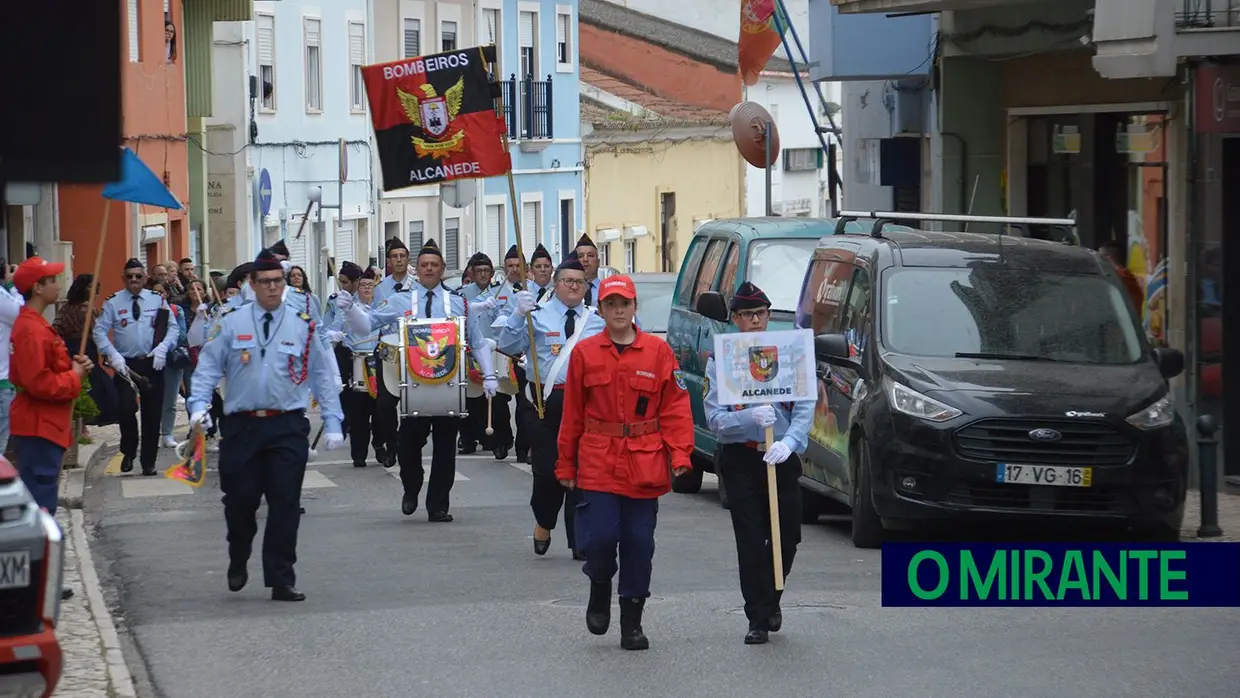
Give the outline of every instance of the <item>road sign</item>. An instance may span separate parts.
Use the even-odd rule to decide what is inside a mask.
[[[259,189],[260,207],[261,215],[265,217],[270,213],[272,201],[272,185],[269,172],[264,168],[260,170],[259,179]]]

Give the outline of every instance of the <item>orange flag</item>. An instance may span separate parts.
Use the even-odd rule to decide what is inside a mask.
[[[760,73],[774,53],[781,46],[784,21],[776,21],[777,8],[775,0],[741,0],[740,33],[738,44],[738,65],[741,76],[745,84],[751,86],[758,82]]]

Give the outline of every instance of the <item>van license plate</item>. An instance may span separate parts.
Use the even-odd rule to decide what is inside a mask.
[[[28,551],[0,552],[0,590],[22,588],[28,586],[30,582],[30,560]]]
[[[1092,467],[1045,466],[1021,464],[998,464],[996,479],[998,483],[1060,486],[1073,487],[1092,487]]]

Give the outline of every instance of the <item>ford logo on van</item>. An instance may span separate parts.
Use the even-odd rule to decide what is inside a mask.
[[[1044,442],[1054,442],[1060,440],[1062,436],[1061,433],[1055,430],[1046,428],[1032,429],[1028,434],[1029,438],[1035,441]]]

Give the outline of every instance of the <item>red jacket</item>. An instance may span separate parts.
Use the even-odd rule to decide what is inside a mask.
[[[634,343],[619,354],[605,331],[582,341],[573,349],[564,390],[563,414],[558,439],[557,479],[574,479],[579,489],[606,492],[636,498],[656,498],[671,490],[672,468],[689,467],[694,441],[693,421],[688,394],[673,351],[667,343],[638,329]],[[644,414],[638,414],[638,405],[645,401]]]
[[[10,412],[12,435],[43,438],[67,449],[72,442],[71,423],[73,404],[81,392],[82,380],[73,370],[66,345],[41,314],[27,306],[22,308],[13,328],[10,380],[18,390]]]

